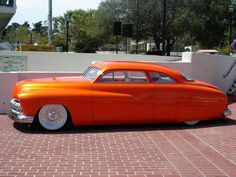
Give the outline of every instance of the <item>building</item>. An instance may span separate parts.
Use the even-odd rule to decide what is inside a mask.
[[[0,0],[0,33],[2,32],[4,28],[8,25],[9,22],[16,12],[16,0]]]

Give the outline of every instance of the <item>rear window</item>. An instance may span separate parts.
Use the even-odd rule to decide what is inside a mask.
[[[193,78],[183,73],[181,73],[182,77],[186,80],[192,82],[194,82],[194,79],[191,79]]]
[[[154,72],[150,72],[150,75],[153,81],[153,83],[158,84],[170,84],[175,83],[175,80],[171,77],[165,74]]]

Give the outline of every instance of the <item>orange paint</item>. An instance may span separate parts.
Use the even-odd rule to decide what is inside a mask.
[[[216,119],[224,117],[222,113],[227,109],[227,98],[225,94],[216,87],[206,83],[198,81],[187,81],[178,71],[156,64],[141,62],[120,62],[99,62],[91,65],[99,70],[93,79],[88,79],[84,77],[59,77],[53,78],[35,79],[18,82],[13,89],[13,98],[20,101],[22,112],[24,115],[36,117],[38,112],[43,105],[52,104],[61,104],[66,108],[70,115],[74,125],[88,125],[111,124],[151,123],[166,122],[180,122],[190,120],[203,120]],[[131,77],[132,81],[126,82],[122,75],[129,72],[136,75]],[[162,82],[156,82],[155,74],[162,76]],[[116,73],[119,80],[115,78]]]

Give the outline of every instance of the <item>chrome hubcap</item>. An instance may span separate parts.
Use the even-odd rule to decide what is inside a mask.
[[[54,110],[50,110],[48,114],[48,118],[53,121],[57,119],[57,112]]]

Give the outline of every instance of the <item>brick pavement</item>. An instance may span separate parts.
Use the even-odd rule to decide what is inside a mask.
[[[38,128],[28,128],[15,123],[9,119],[4,115],[0,115],[0,177],[4,176],[21,177],[26,176],[30,177],[53,176],[73,177],[71,176],[96,177],[189,177],[199,177],[204,176],[211,177],[236,176],[236,103],[229,105],[234,114],[228,119],[201,123],[197,126],[192,127],[188,127],[182,124],[167,124],[153,125],[98,127],[78,127],[60,131],[55,133],[45,131]]]

